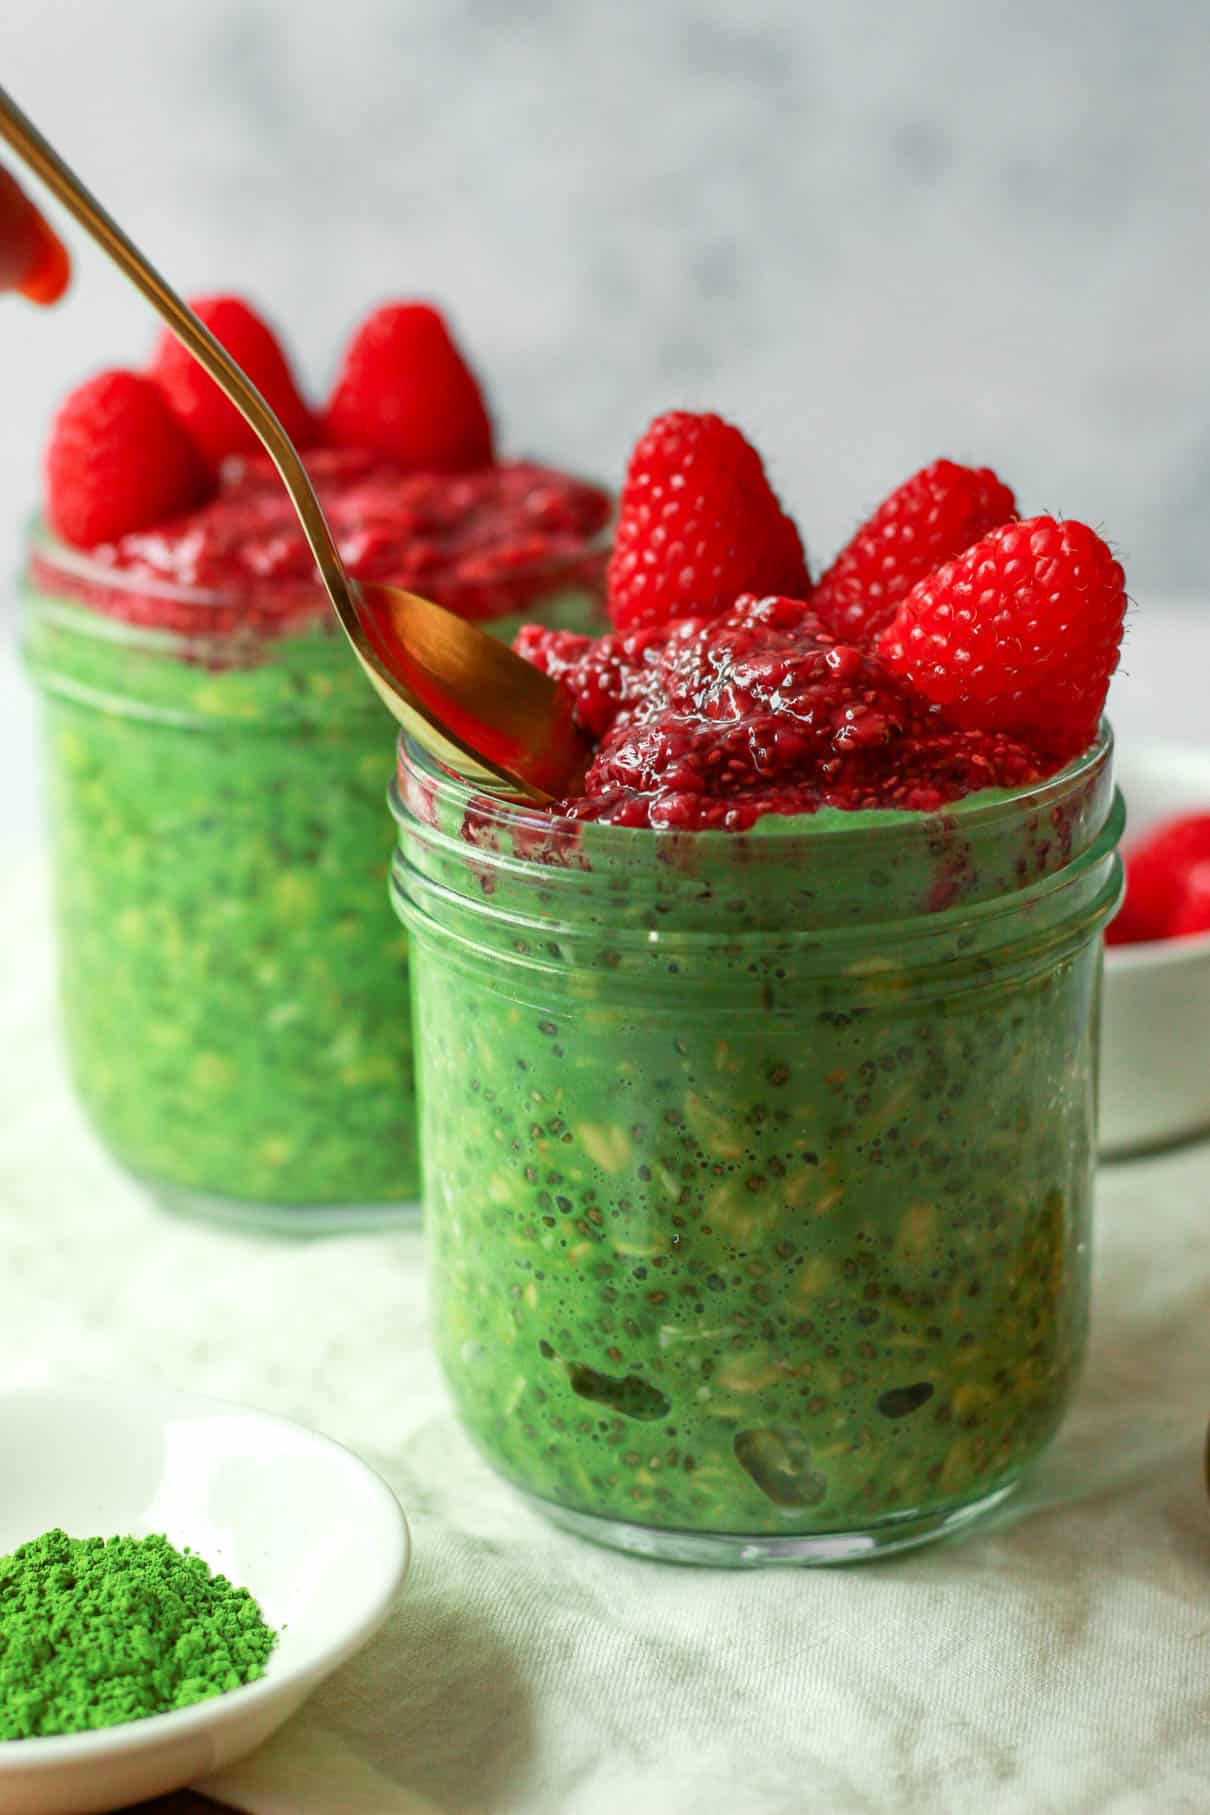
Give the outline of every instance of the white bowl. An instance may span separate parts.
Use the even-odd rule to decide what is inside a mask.
[[[389,1612],[405,1578],[411,1549],[406,1521],[392,1491],[366,1465],[336,1443],[274,1416],[171,1390],[95,1387],[38,1390],[0,1395],[0,1555],[56,1526],[78,1537],[163,1532],[179,1549],[187,1546],[257,1599],[268,1621],[280,1634],[262,1680],[189,1708],[94,1732],[0,1743],[0,1815],[91,1815],[185,1786],[250,1752],[284,1721],[319,1683],[364,1644]]]
[[[1101,1058],[1100,1144],[1103,1157],[1121,1157],[1210,1131],[1210,933],[1182,939],[1107,947],[1106,956]],[[1166,817],[1197,810],[1210,811],[1210,748],[1146,743],[1119,749],[1116,772],[1127,806],[1126,846]]]

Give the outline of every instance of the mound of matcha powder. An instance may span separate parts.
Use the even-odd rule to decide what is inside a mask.
[[[202,1557],[178,1550],[163,1536],[74,1539],[55,1529],[0,1559],[0,1741],[102,1728],[189,1706],[260,1678],[276,1638],[249,1592],[212,1573]]]

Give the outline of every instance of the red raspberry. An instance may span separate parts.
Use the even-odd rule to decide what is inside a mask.
[[[315,419],[300,394],[286,356],[273,331],[248,303],[233,295],[192,298],[189,305],[257,387],[297,446],[309,446],[316,438]],[[216,471],[225,457],[260,449],[259,439],[193,357],[169,330],[165,330],[158,341],[148,369],[211,468]]]
[[[1127,944],[1210,930],[1210,814],[1192,814],[1168,821],[1127,851],[1125,860],[1127,889],[1122,908],[1107,930],[1108,943]]]
[[[49,524],[64,541],[88,549],[190,510],[206,496],[210,484],[194,444],[151,379],[132,372],[115,370],[100,374],[71,392],[54,418],[45,457],[46,511]]]
[[[367,448],[386,455],[410,470],[460,472],[488,466],[494,461],[492,427],[480,385],[458,349],[441,314],[428,304],[398,303],[379,308],[357,329],[347,348],[325,418],[325,439],[333,445]]]
[[[56,302],[66,289],[70,278],[70,259],[65,247],[36,207],[7,171],[0,170],[0,287],[16,289],[29,300],[43,305]]]
[[[1204,862],[1191,873],[1187,880],[1182,902],[1170,923],[1169,932],[1172,939],[1210,933],[1210,862]]]
[[[916,584],[877,643],[883,661],[909,680],[957,728],[1007,732],[1062,762],[1074,756],[1093,740],[1118,655],[1126,603],[1123,571],[1104,542],[1085,524],[1040,517],[1003,525]]]
[[[608,576],[609,613],[619,630],[688,616],[714,617],[729,608],[740,593],[807,595],[811,587],[798,530],[782,510],[766,476],[759,454],[736,428],[714,415],[676,411],[657,417],[637,444],[628,467]]]
[[[994,528],[1016,517],[1015,497],[990,468],[969,468],[941,458],[913,476],[887,497],[820,578],[811,603],[840,637],[868,643],[885,628],[912,587],[944,562],[953,559]]]

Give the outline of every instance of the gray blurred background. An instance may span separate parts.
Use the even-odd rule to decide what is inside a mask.
[[[506,446],[614,478],[646,417],[668,405],[717,406],[757,438],[819,564],[886,488],[941,451],[996,464],[1028,510],[1056,509],[1100,524],[1127,560],[1133,590],[1201,591],[1210,561],[1210,249],[1206,205],[1210,9],[1205,0],[913,0],[599,0],[3,0],[0,76],[182,288],[245,290],[284,327],[314,388],[327,382],[347,330],[377,299],[426,294],[445,303],[490,389]],[[48,414],[68,382],[102,365],[139,362],[153,334],[145,308],[87,248],[69,308],[45,319],[6,302],[0,344],[0,555],[13,560]]]

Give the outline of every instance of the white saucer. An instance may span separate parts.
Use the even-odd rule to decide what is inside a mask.
[[[294,1712],[317,1685],[364,1644],[390,1611],[406,1575],[410,1553],[408,1527],[394,1494],[372,1470],[339,1445],[278,1417],[171,1390],[91,1387],[0,1394],[0,1556],[56,1525],[77,1537],[164,1532],[178,1548],[189,1547],[255,1597],[279,1637],[262,1680],[193,1707],[94,1732],[0,1743],[0,1815],[91,1815],[185,1786],[250,1752]]]
[[[1107,947],[1102,1027],[1100,1127],[1102,1155],[1114,1159],[1210,1131],[1210,934],[1180,939]],[[1191,811],[1210,811],[1210,748],[1194,746],[1139,743],[1122,745],[1116,759],[1117,778],[1127,805],[1126,848],[1163,819]]]

